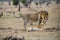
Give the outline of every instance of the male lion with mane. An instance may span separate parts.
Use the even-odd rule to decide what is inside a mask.
[[[33,22],[37,22],[38,20],[38,26],[36,27],[40,28],[42,27],[40,27],[42,23],[45,24],[48,19],[48,12],[46,11],[39,11],[39,12],[34,14],[30,14],[20,15],[20,17],[17,17],[14,15],[16,18],[21,18],[22,17],[24,21],[24,25],[26,30],[26,26],[28,22],[32,25],[33,25]],[[13,14],[15,14],[14,12]]]

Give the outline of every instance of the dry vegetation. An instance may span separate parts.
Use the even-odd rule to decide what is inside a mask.
[[[8,13],[4,14],[5,15],[1,17],[0,20],[0,40],[4,40],[2,39],[5,38],[7,36],[12,36],[10,35],[20,37],[24,36],[26,40],[60,40],[60,31],[55,31],[57,30],[53,31],[43,31],[45,30],[41,31],[38,31],[26,32],[20,29],[23,29],[24,25],[23,27],[23,22],[24,22],[22,18],[16,18],[12,15],[14,14],[6,14]],[[37,8],[40,9],[37,11],[44,10],[45,10],[49,12],[49,19],[45,25],[44,27],[47,28],[48,27],[49,28],[53,27],[57,28],[60,27],[60,20],[59,22],[60,18],[60,5],[59,7],[60,4],[50,4],[50,6],[48,7]],[[35,13],[35,12],[30,10],[27,8],[28,9],[24,8],[21,8],[21,12],[22,14],[31,13]],[[20,16],[17,14],[18,13],[20,12],[16,12],[16,15],[16,16]],[[28,28],[33,26],[31,26],[31,25],[27,25]],[[35,24],[34,26],[36,26]],[[43,4],[43,6],[44,6],[44,5]]]

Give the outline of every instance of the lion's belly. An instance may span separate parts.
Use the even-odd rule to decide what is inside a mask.
[[[31,16],[30,19],[32,22],[37,22],[38,18],[38,16],[34,15],[36,16]]]
[[[37,20],[30,20],[33,22],[37,22]]]

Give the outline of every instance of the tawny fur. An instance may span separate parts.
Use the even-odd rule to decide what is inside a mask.
[[[39,11],[38,13],[32,14],[27,14],[20,16],[23,18],[24,22],[24,26],[26,26],[29,21],[30,24],[34,24],[32,23],[35,22],[39,21],[38,24],[38,28],[42,28],[41,27],[42,20],[44,25],[46,22],[45,20],[48,20],[48,12],[46,11]],[[15,17],[16,17],[16,16],[15,15]],[[18,18],[19,18],[19,17],[18,16]]]

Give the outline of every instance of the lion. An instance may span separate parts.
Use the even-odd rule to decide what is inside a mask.
[[[39,24],[38,28],[40,28],[41,23],[45,24],[48,19],[48,12],[46,11],[39,11],[39,12],[34,14],[30,14],[20,15],[20,17],[17,17],[14,15],[16,18],[21,18],[22,17],[24,21],[24,25],[26,30],[26,26],[29,21],[30,25],[33,25],[33,22],[37,22],[38,20],[38,26]],[[12,13],[15,14],[15,13],[16,12]]]

